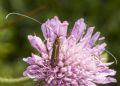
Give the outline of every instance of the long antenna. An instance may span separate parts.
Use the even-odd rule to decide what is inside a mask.
[[[113,57],[116,64],[117,64],[118,61],[117,60],[115,56],[109,51],[105,49],[105,52],[112,56]],[[97,45],[96,43],[95,45]]]
[[[23,14],[17,13],[13,13],[15,12],[11,13],[10,13],[6,15],[6,18],[7,20],[10,15],[17,15],[25,17],[34,21],[40,24],[43,24],[41,22],[33,18]]]
[[[117,65],[117,60],[115,56],[110,52],[108,50],[104,50],[113,57]]]

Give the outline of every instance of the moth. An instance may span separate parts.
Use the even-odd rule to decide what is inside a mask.
[[[55,40],[55,42],[53,44],[53,49],[51,59],[51,66],[54,67],[56,66],[58,62],[59,52],[60,42],[60,38],[58,36]]]

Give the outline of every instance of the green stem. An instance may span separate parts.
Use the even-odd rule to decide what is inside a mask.
[[[9,84],[22,83],[30,81],[30,78],[26,77],[14,78],[4,78],[0,77],[0,83],[3,84]]]

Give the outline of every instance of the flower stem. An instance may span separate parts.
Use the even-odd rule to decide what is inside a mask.
[[[0,77],[0,83],[3,84],[9,84],[22,83],[30,81],[30,78],[26,77],[14,78],[4,78]]]

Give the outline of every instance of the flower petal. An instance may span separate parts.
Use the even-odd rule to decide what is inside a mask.
[[[75,23],[75,24],[72,30],[71,35],[73,35],[76,39],[77,41],[81,38],[84,33],[84,31],[86,28],[86,24],[84,23],[84,19],[80,18],[82,19],[80,19],[76,22]]]
[[[44,44],[40,38],[36,36],[29,35],[28,38],[28,39],[32,46],[33,47],[39,51],[41,53],[47,53],[46,48]]]

